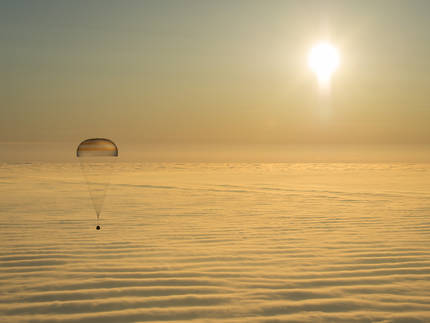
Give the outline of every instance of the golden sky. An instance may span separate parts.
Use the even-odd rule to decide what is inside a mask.
[[[430,140],[429,118],[430,66],[429,1],[421,1],[130,1],[126,3],[115,1],[51,1],[21,2],[7,1],[0,4],[0,36],[2,47],[0,55],[2,116],[0,120],[0,143],[41,142],[79,142],[88,137],[109,137],[120,143],[147,144],[258,144],[262,145],[341,144],[428,144]],[[307,66],[307,55],[312,46],[321,40],[328,41],[337,47],[341,56],[341,65],[333,76],[330,94],[322,95],[318,88],[315,76]]]

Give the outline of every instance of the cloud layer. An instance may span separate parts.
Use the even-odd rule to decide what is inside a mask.
[[[430,222],[429,165],[391,164],[154,164],[120,163],[104,206],[101,232],[95,231],[95,215],[78,164],[2,164],[0,170],[1,203],[0,214],[0,316],[2,322],[187,322],[191,320],[209,322],[427,322],[430,318]]]

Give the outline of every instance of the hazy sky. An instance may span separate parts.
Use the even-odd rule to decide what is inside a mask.
[[[305,144],[430,143],[430,59],[430,1],[95,1],[41,1],[0,1],[0,39],[1,99],[0,142],[77,142],[88,137],[108,137],[120,142],[144,143],[237,144]],[[330,97],[322,97],[313,74],[307,66],[308,50],[319,40],[328,40],[339,48],[342,64],[334,76]]]

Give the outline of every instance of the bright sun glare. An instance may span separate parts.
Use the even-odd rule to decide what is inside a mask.
[[[318,80],[320,84],[327,84],[330,80],[333,73],[338,67],[340,62],[339,52],[335,47],[328,43],[319,43],[312,48],[309,53],[308,60],[309,67],[316,73]]]

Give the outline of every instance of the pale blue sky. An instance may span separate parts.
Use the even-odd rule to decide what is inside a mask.
[[[2,48],[0,55],[2,116],[0,120],[0,142],[78,141],[83,138],[101,136],[137,143],[240,143],[249,144],[354,143],[426,143],[430,141],[429,117],[430,27],[430,2],[425,1],[82,1],[0,1],[0,37]],[[322,105],[313,75],[306,65],[307,54],[312,44],[322,39],[329,40],[340,49],[342,64],[334,76],[329,103]]]

